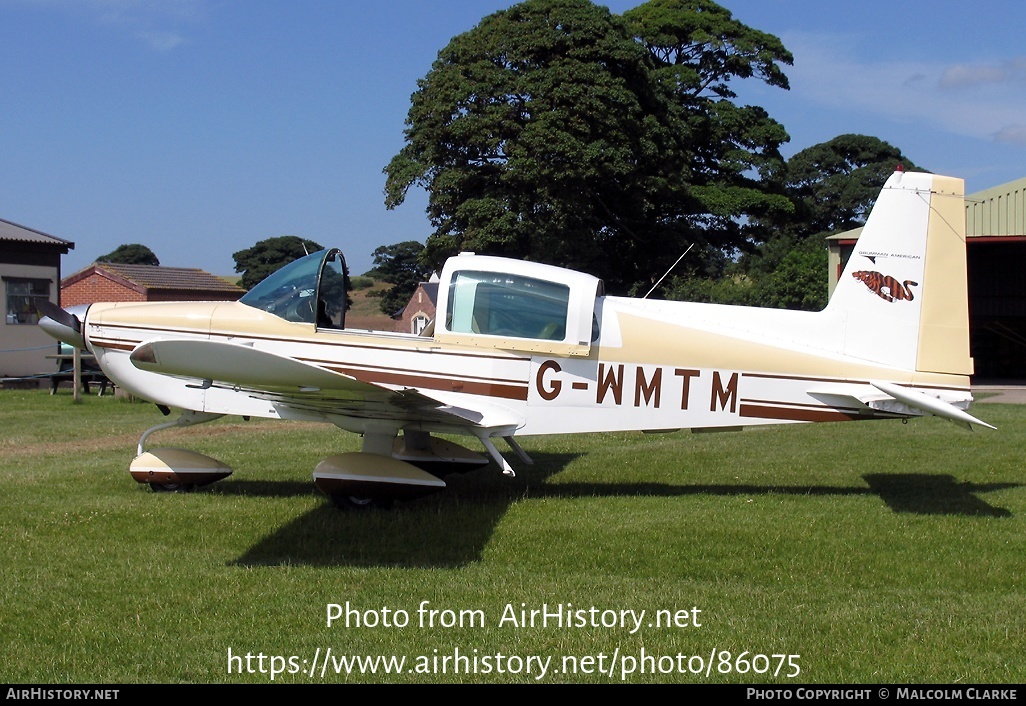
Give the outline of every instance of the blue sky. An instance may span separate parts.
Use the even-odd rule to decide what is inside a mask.
[[[303,0],[0,0],[0,217],[76,242],[63,264],[69,274],[124,242],[149,244],[164,265],[200,267],[221,275],[233,272],[232,253],[270,236],[295,234],[344,249],[354,274],[367,270],[376,246],[429,235],[424,194],[415,193],[395,212],[384,209],[382,169],[402,145],[404,121],[415,86],[447,41],[511,2],[498,0]],[[795,55],[790,92],[754,84],[738,86],[745,101],[764,106],[791,134],[786,155],[844,133],[859,132],[890,141],[926,169],[965,178],[970,192],[1026,176],[1026,2],[882,2],[837,3],[820,0],[733,0],[722,3],[747,25],[777,35]],[[616,13],[638,5],[637,0],[605,2]]]

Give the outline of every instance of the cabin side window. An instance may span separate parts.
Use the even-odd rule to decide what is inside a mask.
[[[454,274],[448,296],[446,328],[449,332],[544,340],[561,341],[565,339],[570,291],[568,286],[543,280],[502,273],[467,271],[459,271]]]

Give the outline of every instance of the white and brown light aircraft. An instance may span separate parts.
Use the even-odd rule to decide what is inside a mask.
[[[514,472],[493,442],[501,436],[525,464],[531,461],[514,436],[629,430],[732,430],[748,425],[940,416],[966,427],[987,425],[966,412],[971,401],[963,181],[927,174],[895,172],[886,183],[826,310],[815,313],[604,296],[603,282],[589,275],[536,263],[465,254],[448,259],[440,279],[436,322],[419,335],[345,328],[344,261],[338,249],[314,253],[276,272],[235,303],[99,303],[68,312],[53,307],[41,325],[59,339],[91,350],[111,380],[134,395],[183,412],[177,420],[144,432],[131,475],[157,489],[201,485],[228,476],[232,469],[213,458],[180,449],[142,449],[148,435],[160,429],[208,421],[224,415],[323,421],[363,436],[362,450],[325,458],[314,471],[315,484],[341,504],[367,505],[444,489],[442,474],[486,465],[489,459],[435,434],[475,436],[505,474]]]

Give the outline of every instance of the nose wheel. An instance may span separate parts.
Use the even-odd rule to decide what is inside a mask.
[[[134,480],[140,483],[147,483],[155,493],[188,492],[195,487],[215,482],[231,475],[232,469],[221,461],[190,450],[171,448],[157,448],[145,452],[144,444],[148,437],[155,432],[167,428],[188,426],[216,419],[222,415],[185,411],[176,421],[158,425],[145,431],[139,440],[136,458],[130,463],[130,472]]]
[[[376,498],[336,494],[330,497],[333,504],[338,508],[342,510],[353,511],[366,511],[378,509],[383,510],[391,509],[394,504],[394,498]]]
[[[167,482],[163,483],[155,482],[150,482],[149,485],[152,491],[156,493],[184,493],[191,492],[196,484],[176,482]]]

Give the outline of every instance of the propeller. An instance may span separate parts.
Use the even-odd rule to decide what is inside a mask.
[[[41,316],[39,327],[54,338],[79,348],[85,348],[85,340],[82,330],[82,321],[78,315],[79,311],[84,316],[86,307],[73,307],[73,310],[65,310],[47,300],[37,300],[36,307]]]

